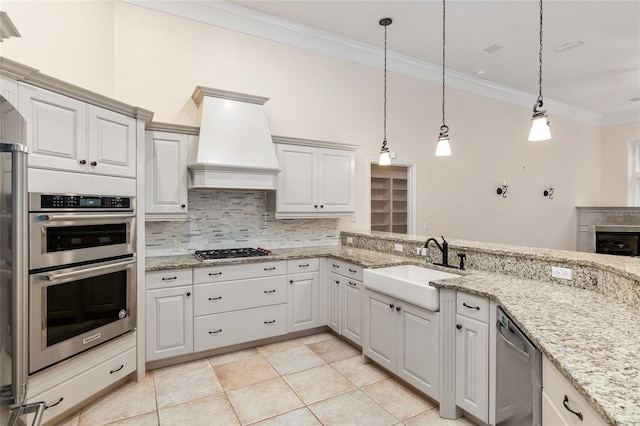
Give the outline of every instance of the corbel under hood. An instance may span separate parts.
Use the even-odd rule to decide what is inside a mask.
[[[198,107],[198,116],[200,127],[199,139],[190,148],[189,162],[190,188],[232,189],[237,190],[276,190],[276,175],[280,171],[263,105],[269,99],[261,97],[197,86],[191,97]]]

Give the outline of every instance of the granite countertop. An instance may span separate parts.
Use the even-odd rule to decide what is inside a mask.
[[[494,298],[585,399],[609,424],[640,425],[640,311],[593,291],[543,281],[519,278],[496,273],[472,270],[464,272],[462,277],[433,283],[437,287],[454,289]],[[274,250],[271,256],[210,261],[203,262],[190,255],[152,257],[146,258],[146,271],[178,268],[197,267],[314,257],[327,257],[348,261],[366,268],[375,268],[403,264],[421,264],[416,259],[347,246],[324,246]],[[624,262],[613,259],[615,263]]]

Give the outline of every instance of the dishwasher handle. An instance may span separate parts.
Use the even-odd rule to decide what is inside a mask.
[[[515,345],[505,337],[502,331],[503,326],[498,320],[496,325],[497,331],[497,336],[505,343],[507,347],[514,351],[524,360],[528,363],[530,362],[530,354],[522,350]],[[522,338],[524,336],[518,336]],[[514,330],[509,330],[512,331]]]

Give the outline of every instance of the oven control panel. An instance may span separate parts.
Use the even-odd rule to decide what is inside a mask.
[[[90,209],[113,210],[131,210],[134,208],[133,203],[133,197],[94,196],[84,195],[50,194],[31,194],[31,204],[30,211],[55,210],[79,210]]]

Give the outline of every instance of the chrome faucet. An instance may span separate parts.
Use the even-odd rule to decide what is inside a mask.
[[[424,248],[427,249],[427,259],[429,259],[428,250],[428,246],[431,241],[433,241],[441,252],[442,254],[442,261],[441,265],[444,266],[449,267],[448,260],[448,243],[442,235],[441,237],[443,241],[441,246],[436,239],[432,237],[432,238],[427,239],[425,243]]]

